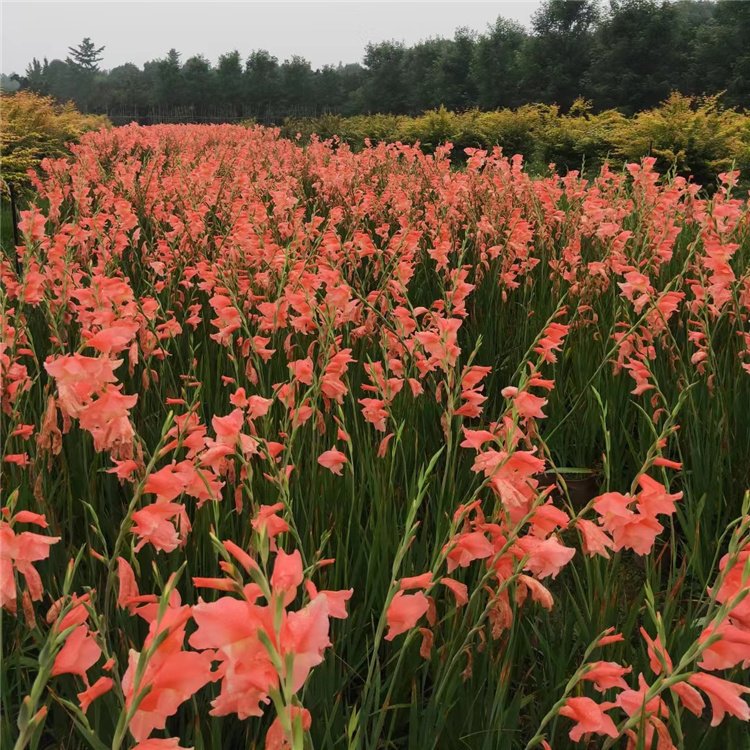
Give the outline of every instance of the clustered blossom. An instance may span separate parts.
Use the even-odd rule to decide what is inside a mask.
[[[750,555],[750,542],[745,539],[737,554],[727,554],[719,564],[721,585],[716,593],[717,601],[730,607],[721,618],[708,624],[697,637],[700,659],[696,664],[688,664],[688,671],[676,671],[675,664],[659,635],[653,637],[641,626],[640,633],[645,644],[652,676],[650,684],[645,674],[638,674],[638,689],[631,688],[624,678],[633,671],[615,662],[598,661],[587,664],[580,673],[583,681],[592,682],[597,692],[619,691],[613,701],[598,702],[588,697],[569,697],[558,713],[574,721],[574,726],[569,732],[570,739],[576,742],[598,735],[616,738],[624,734],[628,739],[628,748],[644,747],[665,750],[676,748],[669,727],[670,710],[665,700],[667,692],[671,692],[677,704],[698,717],[702,716],[708,699],[711,710],[711,726],[718,726],[728,715],[750,722],[750,706],[742,696],[750,694],[750,688],[714,673],[719,671],[750,667],[750,624],[747,619],[750,580],[747,575],[746,562]],[[624,731],[614,723],[612,710],[625,713]],[[671,680],[657,691],[654,687],[659,677]],[[612,641],[605,637],[598,645],[606,645]],[[627,726],[627,719],[636,720],[634,725]]]

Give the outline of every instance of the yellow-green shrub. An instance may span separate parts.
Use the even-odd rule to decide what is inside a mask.
[[[526,105],[514,110],[451,112],[442,107],[415,117],[389,115],[327,116],[288,120],[283,129],[284,134],[308,139],[314,134],[326,139],[335,135],[358,149],[366,140],[418,142],[427,150],[447,141],[452,142],[458,155],[467,147],[491,148],[499,144],[507,156],[521,152],[534,169],[542,169],[551,162],[564,171],[584,166],[596,169],[607,159],[616,167],[647,155],[657,156],[661,170],[673,168],[680,174],[692,174],[699,183],[708,184],[715,180],[717,173],[734,165],[745,172],[750,170],[750,113],[721,108],[718,96],[697,98],[673,94],[661,106],[629,118],[614,109],[594,114],[588,102],[579,99],[565,115],[554,105]]]
[[[639,113],[629,120],[623,120],[612,132],[612,143],[616,153],[625,160],[632,160],[649,153],[656,157],[662,169],[674,168],[678,173],[693,174],[699,183],[713,179],[718,172],[729,168],[734,164],[741,169],[749,169],[748,150],[750,146],[750,118],[748,114],[721,107],[717,96],[694,98],[675,93],[657,108]]]
[[[18,92],[10,94],[0,94],[0,167],[3,181],[22,187],[27,183],[27,170],[36,166],[42,158],[58,156],[66,153],[66,144],[77,139],[83,132],[111,125],[105,116],[81,114],[72,103],[58,104],[50,97],[44,97],[28,92]]]

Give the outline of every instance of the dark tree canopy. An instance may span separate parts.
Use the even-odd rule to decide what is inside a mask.
[[[410,46],[394,40],[368,44],[361,63],[313,68],[306,59],[296,55],[281,62],[267,50],[227,51],[215,65],[199,55],[184,60],[174,48],[162,58],[145,63],[142,69],[129,63],[107,71],[99,69],[104,50],[87,37],[64,60],[32,60],[23,76],[14,76],[22,87],[63,100],[72,99],[83,111],[108,113],[116,123],[133,119],[145,122],[173,117],[190,120],[255,118],[274,123],[289,115],[381,113],[412,114],[443,106],[453,110],[511,108],[528,103],[556,104],[565,112],[579,97],[589,101],[596,111],[614,107],[628,114],[654,106],[674,91],[690,95],[723,93],[724,105],[750,108],[750,3],[726,0],[545,0],[533,17],[529,30],[501,17],[482,32],[459,28],[451,39],[429,38]]]

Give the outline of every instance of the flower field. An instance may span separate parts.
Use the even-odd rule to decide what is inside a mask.
[[[0,596],[3,646],[1,743],[5,747],[126,749],[312,748],[746,748],[750,691],[750,204],[729,171],[711,196],[689,181],[659,177],[652,158],[585,180],[577,174],[531,178],[519,158],[469,149],[464,169],[451,168],[448,146],[426,155],[414,146],[379,144],[355,153],[346,145],[313,140],[304,147],[269,129],[234,126],[132,126],[86,133],[70,157],[44,161],[34,181],[35,205],[21,215],[22,246],[2,259],[2,518],[0,522]]]

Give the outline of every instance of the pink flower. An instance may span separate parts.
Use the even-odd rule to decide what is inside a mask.
[[[298,586],[303,582],[303,569],[301,556],[299,550],[294,550],[291,554],[287,554],[280,548],[277,553],[271,578],[271,585],[275,593],[283,595],[284,605],[287,606],[295,598]]]
[[[67,637],[63,646],[56,656],[52,670],[53,676],[69,673],[79,675],[88,684],[87,672],[98,660],[102,653],[100,648],[91,634],[86,624],[81,624]]]
[[[598,554],[606,559],[610,559],[608,550],[612,549],[613,543],[611,539],[601,528],[591,521],[582,519],[578,521],[577,526],[581,533],[584,552],[588,555],[593,557]]]
[[[155,549],[167,552],[171,552],[184,542],[187,534],[190,529],[190,524],[184,507],[178,503],[166,502],[156,502],[132,514],[132,532],[139,536],[139,541],[135,548],[137,553],[146,543],[152,544]],[[170,522],[176,519],[177,527]]]
[[[672,515],[675,511],[675,502],[683,497],[683,492],[672,494],[667,493],[664,485],[653,479],[647,475],[643,474],[638,479],[641,489],[636,497],[638,509],[646,515],[654,516],[661,515]]]
[[[532,536],[518,538],[517,545],[520,551],[519,556],[529,556],[524,568],[539,578],[551,576],[555,578],[563,567],[568,564],[575,554],[575,549],[562,545],[555,536],[542,540]]]
[[[137,744],[133,748],[133,750],[193,750],[193,747],[185,748],[179,745],[179,738],[151,738]]]
[[[703,631],[699,639],[700,643],[706,640],[712,635],[716,635],[720,637],[703,651],[703,660],[698,664],[701,669],[708,670],[729,669],[741,664],[745,670],[750,666],[750,631],[740,628],[728,621],[724,621],[716,628],[710,627]]]
[[[285,735],[281,719],[277,716],[272,723],[267,732],[265,742],[265,750],[291,750],[292,746],[291,738]],[[297,706],[288,706],[289,720],[292,726],[294,726],[297,721],[305,733],[310,729],[312,722],[311,714],[308,710]]]
[[[334,447],[330,450],[323,452],[318,458],[318,463],[322,466],[329,469],[333,474],[341,475],[343,466],[348,462],[345,454]]]
[[[534,419],[547,417],[542,411],[548,400],[534,395],[526,391],[522,391],[513,398],[514,405],[520,416],[525,419]]]
[[[473,561],[477,559],[484,559],[491,556],[495,549],[482,532],[466,532],[455,537],[447,556],[447,564],[448,572],[452,572],[457,567],[466,567]]]
[[[691,676],[688,680],[690,684],[704,692],[709,698],[713,713],[711,726],[716,726],[721,723],[727,713],[744,721],[750,720],[750,706],[739,697],[746,693],[750,693],[750,688],[704,673],[700,672]]]
[[[414,594],[406,594],[402,591],[398,591],[393,598],[388,608],[386,616],[389,630],[384,639],[389,641],[414,627],[419,619],[428,611],[429,605],[428,597],[420,591]]]
[[[614,704],[610,703],[598,704],[592,699],[585,697],[573,697],[567,699],[566,703],[560,710],[559,714],[573,720],[577,724],[569,731],[569,738],[577,743],[584,734],[602,734],[614,738],[618,738],[618,731],[611,717],[605,713],[606,709],[611,708]]]
[[[600,692],[616,687],[626,689],[629,687],[622,677],[632,671],[632,667],[623,667],[614,662],[599,661],[590,664],[588,669],[581,679],[593,682],[596,689]]]
[[[110,691],[114,685],[114,681],[106,676],[102,676],[90,687],[82,692],[77,694],[81,709],[85,714],[93,701]]]

